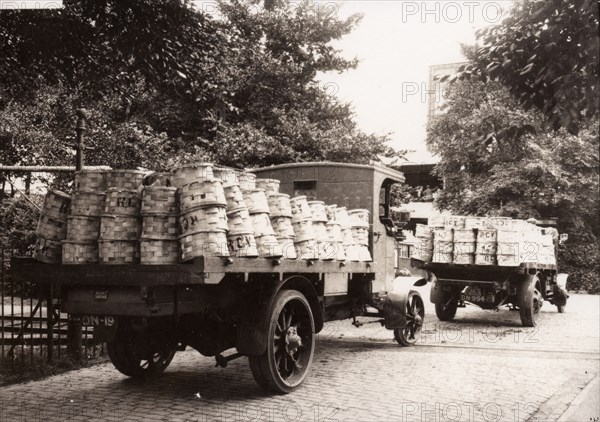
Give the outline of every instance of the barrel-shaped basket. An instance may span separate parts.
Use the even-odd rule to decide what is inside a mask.
[[[352,246],[356,245],[356,242],[352,233],[352,229],[349,227],[342,227],[342,233],[343,239],[342,244],[345,246]]]
[[[453,261],[453,254],[451,253],[446,253],[434,250],[432,256],[432,262],[443,263],[452,263]]]
[[[87,190],[104,191],[106,190],[108,170],[83,170],[81,171],[76,171],[74,178],[74,190],[76,191]]]
[[[141,221],[140,217],[134,216],[116,215],[104,214],[101,216],[100,229],[100,234],[99,239],[108,241],[111,240],[136,241],[140,239],[141,225]]]
[[[98,242],[99,256],[99,264],[112,265],[137,264],[140,262],[140,245],[138,240],[101,240]]]
[[[312,218],[314,222],[321,222],[325,223],[328,221],[327,214],[325,208],[325,203],[322,201],[307,201],[308,204],[311,211]]]
[[[276,236],[281,237],[294,238],[295,234],[293,226],[291,217],[285,217],[281,216],[279,217],[275,217],[271,216],[271,224]]]
[[[211,181],[215,180],[212,163],[196,162],[198,163],[190,163],[179,165],[171,170],[172,175],[171,178],[171,185],[177,188],[180,188],[186,184],[197,183],[202,183],[206,181]]]
[[[178,240],[143,238],[140,242],[140,263],[146,265],[165,265],[176,264],[179,259],[179,247]]]
[[[329,237],[327,231],[326,223],[324,222],[317,221],[313,221],[312,225],[313,227],[314,238],[319,242],[322,242],[329,241]]]
[[[114,188],[128,190],[137,190],[142,184],[146,172],[140,170],[124,169],[117,170],[111,170],[106,173],[106,189]]]
[[[301,196],[296,196],[290,199],[290,203],[291,207],[293,221],[300,221],[310,219],[312,219],[312,212],[310,207],[308,204],[307,197],[303,195],[299,195]]]
[[[57,263],[61,262],[61,257],[62,249],[61,242],[59,241],[47,239],[38,236],[34,245],[32,254],[33,258],[39,261],[47,263]]]
[[[140,212],[140,202],[137,190],[116,188],[109,188],[106,193],[104,208],[104,214],[131,216],[137,216]]]
[[[243,191],[243,196],[244,202],[247,207],[250,214],[263,213],[269,214],[270,210],[266,195],[264,189],[252,189]]]
[[[358,245],[357,248],[358,257],[358,261],[363,262],[370,262],[372,261],[372,257],[368,248],[368,247],[362,245]]]
[[[73,195],[71,204],[70,213],[71,216],[79,216],[100,217],[104,210],[104,203],[106,194],[104,192],[94,191],[79,191]]]
[[[202,181],[191,182],[180,187],[178,191],[179,204],[181,213],[200,207],[217,206],[226,207],[227,203],[222,183],[217,180],[206,180]]]
[[[242,190],[243,191],[256,189],[256,180],[257,178],[255,174],[248,172],[243,171],[245,172],[239,172],[237,175],[239,183],[239,185]]]
[[[97,241],[100,233],[100,217],[79,216],[73,215],[68,218],[67,239],[74,242],[84,242]]]
[[[239,186],[237,185],[231,185],[224,188],[224,192],[226,201],[226,205],[229,212],[235,210],[242,208],[248,208],[244,200],[244,196]]]
[[[177,215],[179,211],[177,199],[177,189],[173,187],[163,186],[153,186],[145,186],[141,198],[141,207],[140,211],[142,215],[159,214],[168,214]]]
[[[253,223],[247,208],[241,207],[227,212],[227,216],[228,230],[230,234],[245,233],[254,233]]]
[[[292,217],[292,211],[290,201],[290,196],[286,194],[279,193],[277,194],[270,194],[267,198],[268,204],[270,211],[271,217]]]
[[[59,190],[49,189],[45,196],[42,208],[42,213],[53,219],[61,221],[66,221],[69,212],[69,208],[72,200],[71,196]]]
[[[328,240],[335,242],[343,242],[343,238],[341,226],[335,221],[329,221],[326,225],[327,234],[328,236]]]
[[[178,223],[178,219],[176,215],[168,214],[148,214],[142,216],[142,227],[141,238],[159,240],[177,240],[179,234]]]
[[[318,241],[317,244],[319,256],[320,260],[328,261],[337,259],[340,248],[343,250],[343,246],[340,242],[322,241]]]
[[[279,258],[283,256],[283,252],[280,244],[277,239],[274,235],[269,234],[262,236],[255,236],[259,257],[270,258]]]
[[[199,207],[187,210],[178,217],[179,231],[181,235],[187,235],[201,231],[213,231],[226,232],[228,229],[228,225],[226,213],[226,208],[223,206],[209,206],[207,207]]]
[[[278,237],[277,239],[281,247],[282,253],[282,257],[286,259],[297,259],[296,249],[294,245],[294,239],[287,237]]]
[[[294,243],[297,259],[308,260],[319,260],[319,251],[317,242],[314,240],[304,240],[302,241],[295,241]]]
[[[454,252],[454,243],[452,242],[446,242],[440,241],[438,242],[434,241],[433,244],[434,253],[437,253],[450,254]]]
[[[454,233],[453,229],[449,228],[441,227],[437,227],[433,229],[433,235],[434,241],[454,242]]]
[[[476,244],[476,248],[475,250],[476,254],[493,255],[497,254],[498,248],[498,244],[495,242],[477,242]]]
[[[182,262],[185,262],[201,256],[218,256],[225,257],[230,256],[227,241],[226,233],[222,231],[200,231],[180,236],[179,241],[181,258]]]
[[[225,188],[232,186],[239,186],[239,182],[238,177],[236,171],[232,168],[227,167],[215,166],[213,169],[214,177],[218,180],[220,180]]]
[[[477,265],[497,265],[497,261],[496,254],[476,254],[474,263]]]
[[[347,208],[345,207],[337,207],[335,211],[335,219],[342,227],[343,228],[347,228],[351,227],[352,223],[348,214]]]
[[[99,262],[99,249],[97,241],[76,241],[66,240],[62,242],[62,260],[63,264],[94,264]]]
[[[476,240],[476,234],[475,230],[471,229],[454,229],[453,234],[453,241],[456,242],[475,242]]]
[[[306,219],[304,220],[296,221],[292,221],[293,228],[295,236],[295,242],[311,241],[316,241],[315,234],[313,228],[312,219]]]
[[[448,216],[445,220],[445,227],[450,228],[457,230],[464,230],[467,217],[465,216]]]
[[[476,250],[476,243],[474,242],[454,242],[453,253],[458,254],[474,254]]]
[[[352,228],[352,234],[356,244],[360,246],[368,246],[369,244],[369,229],[365,227],[357,226],[353,227]]]
[[[274,194],[279,194],[280,181],[276,179],[266,179],[256,178],[256,188],[264,190],[267,196]]]
[[[351,221],[351,225],[354,227],[364,227],[369,228],[369,211],[365,209],[355,209],[347,211]]]
[[[266,236],[274,236],[275,234],[269,216],[269,214],[265,213],[257,213],[255,214],[250,214],[251,219],[254,233],[255,237]]]
[[[481,228],[477,230],[477,242],[497,242],[497,229]]]
[[[473,254],[468,254],[456,253],[454,254],[453,255],[453,263],[458,264],[474,264],[475,260],[475,255]]]
[[[255,257],[259,256],[257,245],[253,232],[245,232],[247,233],[239,232],[235,233],[229,232],[227,235],[227,240],[229,251],[231,256],[240,257]]]
[[[57,241],[64,240],[67,235],[67,229],[68,223],[65,221],[55,219],[49,216],[44,214],[40,214],[36,231],[36,236],[50,240]]]

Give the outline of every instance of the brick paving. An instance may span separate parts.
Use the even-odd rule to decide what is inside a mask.
[[[245,357],[231,362],[227,368],[214,368],[214,359],[203,357],[193,350],[178,353],[162,378],[146,382],[139,382],[124,377],[108,363],[37,381],[2,388],[0,395],[0,421],[240,421],[486,421],[557,420],[581,391],[598,376],[600,361],[600,296],[572,295],[565,314],[559,314],[548,303],[543,307],[538,328],[521,328],[517,312],[503,311],[496,313],[471,307],[458,310],[456,322],[440,323],[433,312],[433,304],[427,303],[427,320],[423,340],[413,347],[401,348],[392,339],[392,333],[373,323],[357,329],[347,321],[329,323],[319,337],[311,373],[300,390],[285,396],[269,396],[254,383]]]

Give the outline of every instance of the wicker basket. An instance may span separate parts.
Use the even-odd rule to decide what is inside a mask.
[[[250,217],[252,221],[253,230],[256,237],[263,236],[274,236],[275,233],[271,225],[271,222],[268,213],[259,213],[257,214],[251,214]]]
[[[232,211],[241,208],[247,208],[247,207],[244,201],[244,197],[241,190],[239,186],[235,185],[231,185],[223,188],[224,190],[226,201],[228,211]]]
[[[70,212],[70,215],[83,216],[98,217],[102,214],[104,207],[105,193],[96,191],[79,191],[73,195]]]
[[[67,222],[59,220],[52,218],[45,214],[41,214],[38,220],[38,223],[36,232],[36,236],[50,240],[57,241],[64,240],[67,235]]]
[[[292,217],[292,211],[290,203],[290,199],[289,195],[285,194],[272,194],[267,197],[267,199],[270,211],[271,217]]]
[[[297,256],[298,259],[311,260],[317,260],[319,257],[318,246],[316,240],[307,240],[305,241],[299,241],[294,242],[294,244]]]
[[[296,242],[300,242],[304,241],[315,240],[315,234],[313,228],[312,220],[310,219],[300,221],[292,222]]]
[[[294,221],[299,221],[303,220],[312,219],[312,212],[308,204],[306,196],[297,196],[290,199],[290,203],[292,212],[292,217]]]
[[[247,209],[243,207],[231,211],[227,213],[228,226],[228,230],[230,234],[246,233],[254,233],[254,229],[251,217]]]
[[[47,193],[44,199],[42,209],[42,213],[53,219],[61,221],[66,221],[68,215],[69,209],[71,202],[71,197],[67,194],[63,192],[56,190],[51,189]]]
[[[194,182],[184,185],[178,190],[178,195],[180,207],[180,212],[184,212],[194,208],[212,206],[217,205],[226,207],[227,203],[225,196],[223,187],[221,182],[216,180],[208,180],[210,181]]]
[[[265,194],[268,196],[272,194],[277,194],[279,193],[280,181],[276,179],[256,179],[256,188],[265,190]]]
[[[103,214],[101,217],[100,232],[99,238],[102,240],[113,240],[134,241],[139,239],[141,228],[141,222],[139,217]]]
[[[337,222],[333,221],[329,221],[326,225],[327,234],[330,241],[342,243],[343,241],[343,236],[341,227]]]
[[[283,258],[290,259],[297,259],[297,255],[296,250],[294,244],[294,239],[289,237],[276,237],[281,247]]]
[[[360,246],[368,246],[369,244],[369,229],[365,227],[352,227],[352,234],[355,240],[355,244],[359,245]]]
[[[181,165],[174,168],[171,172],[172,173],[171,180],[171,185],[177,188],[181,188],[182,186],[196,182],[201,183],[205,181],[211,181],[215,180],[212,163],[204,163],[201,162],[197,163],[190,163]]]
[[[140,212],[140,202],[137,190],[114,188],[109,188],[106,193],[104,209],[104,214],[131,216],[137,216]]]
[[[269,205],[264,190],[260,189],[244,190],[243,193],[244,202],[247,207],[250,214],[261,213],[270,213]]]
[[[328,220],[329,221],[335,221],[336,219],[336,213],[337,205],[333,204],[334,205],[325,205],[325,209]]]
[[[228,228],[226,212],[226,208],[222,206],[211,206],[211,207],[191,209],[181,214],[178,218],[179,228],[181,235],[185,235],[200,231],[219,231],[226,232]]]
[[[142,184],[145,175],[145,171],[135,170],[112,170],[107,173],[106,178],[106,189],[114,188],[128,190],[137,190]]]
[[[143,189],[141,204],[141,215],[162,214],[168,214],[177,215],[179,211],[177,200],[177,189],[173,187],[161,186],[148,186]]]
[[[76,242],[97,241],[100,233],[100,218],[96,217],[78,216],[71,216],[68,218],[67,237],[68,240]]]
[[[322,222],[316,222],[312,222],[314,236],[315,240],[319,241],[320,242],[324,242],[329,241],[329,236],[327,232],[327,230],[326,223]]]
[[[142,230],[141,237],[143,238],[159,240],[176,240],[179,234],[178,225],[176,216],[167,214],[163,215],[155,214],[151,214],[142,216]]]
[[[99,264],[135,264],[139,263],[140,257],[140,246],[138,241],[124,240],[101,240],[98,242],[99,248]]]
[[[252,173],[248,172],[241,172],[237,175],[240,187],[243,191],[256,189],[256,175]]]
[[[271,216],[271,224],[276,236],[278,237],[283,237],[294,238],[295,236],[294,229],[292,223],[291,217],[275,217]]]
[[[62,250],[63,254],[62,259],[63,264],[89,264],[98,263],[99,257],[98,242],[78,242],[67,240],[62,242]]]
[[[37,237],[33,250],[33,258],[39,261],[50,263],[61,263],[61,242],[52,240],[46,239],[42,237]]]
[[[239,181],[236,172],[233,168],[223,167],[217,167],[217,166],[213,168],[214,177],[218,180],[220,180],[225,188],[232,186],[239,186]]]
[[[347,212],[352,222],[352,226],[369,227],[369,211],[365,209],[355,209]]]
[[[311,210],[312,218],[314,222],[321,222],[325,223],[328,221],[327,214],[325,208],[325,203],[322,201],[308,201],[308,204]]]
[[[319,260],[333,260],[338,259],[339,254],[340,250],[343,251],[343,246],[340,242],[324,241],[318,241],[317,244],[319,256]]]
[[[243,233],[240,232],[236,233],[228,233],[227,238],[228,245],[229,251],[232,256],[241,257],[256,257],[259,255],[255,238],[252,232]]]
[[[358,255],[358,260],[361,262],[371,262],[372,258],[369,250],[368,247],[359,245],[358,247],[357,245]]]
[[[76,192],[83,190],[105,191],[106,189],[107,178],[108,170],[84,170],[75,172],[74,183],[74,188]]]
[[[185,262],[200,256],[220,256],[225,257],[229,256],[229,252],[227,244],[227,238],[225,232],[215,232],[205,231],[192,233],[186,235],[180,236],[179,241],[182,261]]]
[[[266,235],[262,236],[255,236],[259,256],[267,258],[279,258],[283,256],[283,252],[280,244],[277,239],[274,235]]]
[[[179,254],[179,246],[177,240],[153,239],[142,239],[140,243],[140,263],[147,265],[156,265],[175,264],[178,262]]]

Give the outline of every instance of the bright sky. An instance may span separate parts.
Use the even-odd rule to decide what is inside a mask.
[[[474,44],[476,29],[502,21],[501,10],[510,6],[513,2],[508,0],[460,1],[443,0],[439,1],[378,0],[347,0],[335,3],[323,1],[318,3],[327,10],[343,18],[355,13],[364,14],[363,19],[355,30],[334,45],[343,51],[345,58],[357,57],[360,61],[357,69],[343,74],[322,74],[320,79],[330,92],[336,91],[339,98],[353,104],[359,126],[366,132],[380,134],[392,132],[392,146],[398,149],[412,149],[418,151],[410,156],[412,162],[430,161],[430,157],[425,148],[425,129],[427,117],[427,105],[421,91],[427,88],[430,65],[459,62],[465,60],[460,51],[460,43]],[[417,87],[419,92],[413,93]]]

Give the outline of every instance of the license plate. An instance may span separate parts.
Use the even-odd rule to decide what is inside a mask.
[[[494,303],[494,296],[492,295],[470,295],[467,294],[463,295],[463,301],[465,301],[475,303],[487,302],[488,303]]]
[[[116,325],[116,321],[115,317],[111,316],[102,316],[88,315],[84,315],[81,319],[82,325],[89,326],[95,326],[112,327]]]

